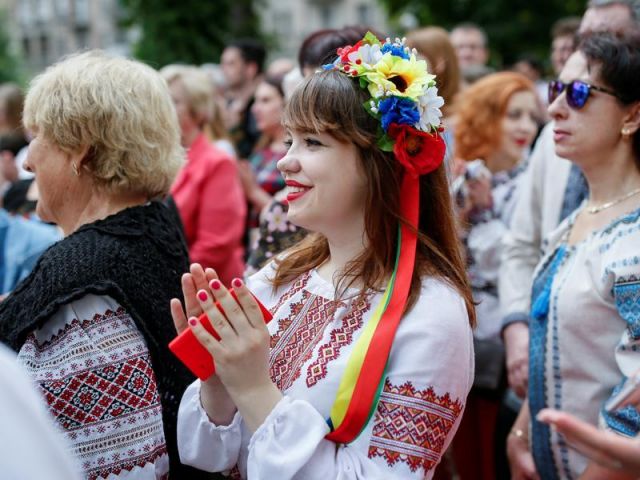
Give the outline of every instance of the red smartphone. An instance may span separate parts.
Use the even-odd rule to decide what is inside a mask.
[[[169,349],[188,367],[190,371],[200,379],[205,380],[215,373],[215,366],[213,358],[209,352],[197,339],[189,327],[169,343]],[[199,320],[206,330],[219,340],[219,336],[212,326],[206,312],[199,316]],[[262,313],[265,323],[269,323],[273,318],[270,312],[254,295],[254,298],[258,304]],[[216,300],[215,305],[224,315],[224,310]],[[232,288],[228,291],[237,301],[237,296]]]

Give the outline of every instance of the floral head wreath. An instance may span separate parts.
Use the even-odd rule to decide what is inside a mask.
[[[419,214],[420,192],[419,176],[434,172],[442,163],[446,147],[440,133],[440,107],[445,103],[437,93],[434,75],[428,74],[426,62],[416,58],[416,53],[408,48],[402,40],[381,42],[369,31],[364,38],[352,46],[337,49],[338,59],[323,68],[330,70],[334,69],[359,81],[360,88],[368,91],[371,96],[362,106],[379,122],[378,145],[382,150],[392,152],[405,169],[400,192],[400,215],[403,220],[399,226],[395,266],[380,303],[356,343],[350,356],[327,422],[331,430],[326,438],[339,443],[349,443],[357,438],[374,412],[384,380],[384,374],[395,333],[405,310],[414,271]]]
[[[412,176],[427,174],[438,168],[444,159],[445,145],[440,135],[441,130],[440,125],[441,111],[444,101],[438,94],[434,75],[428,73],[426,61],[416,59],[416,52],[405,45],[403,39],[381,43],[376,36],[369,31],[365,37],[354,45],[337,49],[338,58],[331,64],[325,65],[323,69],[334,69],[358,79],[360,88],[368,91],[371,97],[363,106],[380,124],[378,135],[378,146],[385,151],[393,151],[398,160]]]

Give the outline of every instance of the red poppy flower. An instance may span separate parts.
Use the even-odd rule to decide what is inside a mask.
[[[351,46],[349,45],[342,48],[338,48],[337,51],[338,56],[339,56],[342,63],[345,64],[349,62],[348,56],[351,52],[356,51],[359,49],[362,44],[362,39],[355,44],[355,45]]]
[[[433,172],[440,166],[444,158],[446,147],[445,142],[439,134],[432,134],[418,130],[411,126],[393,123],[389,126],[388,135],[395,140],[394,153],[399,162],[403,165],[409,174],[415,177]]]

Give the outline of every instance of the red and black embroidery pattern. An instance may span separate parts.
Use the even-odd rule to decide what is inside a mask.
[[[363,324],[363,314],[369,310],[370,306],[369,301],[360,301],[353,304],[349,313],[343,318],[341,327],[334,329],[330,334],[330,341],[320,346],[317,359],[308,366],[307,370],[306,383],[308,387],[312,387],[320,380],[326,377],[327,371],[327,365],[332,361],[339,357],[341,349],[345,346],[351,343],[354,332],[360,329]]]
[[[293,284],[280,298],[276,304],[271,310],[271,313],[274,314],[291,298],[300,291],[305,288],[310,278],[311,272],[304,272]],[[273,347],[273,341],[272,344]]]
[[[159,398],[153,373],[148,357],[137,357],[120,363],[113,363],[94,370],[85,371],[77,375],[51,381],[42,382],[40,386],[43,391],[51,412],[56,420],[67,430],[72,430],[87,424],[113,419],[140,409],[145,409],[158,404]]]
[[[125,310],[119,307],[114,313],[111,309],[83,320],[59,317],[57,333],[41,343],[34,334],[29,335],[20,353],[20,360],[39,386],[55,419],[63,428],[73,452],[84,472],[84,476],[91,480],[113,476],[155,463],[167,455],[162,422],[162,408],[148,350],[142,336]],[[166,467],[158,468],[154,467],[156,476],[162,475]]]
[[[278,332],[271,337],[272,345],[270,356],[271,377],[281,392],[287,390],[300,375],[302,366],[310,357],[314,349],[321,339],[327,324],[331,323],[335,309],[335,302],[331,301],[319,296],[311,294],[305,290],[300,301],[291,303],[289,317],[280,321]]]
[[[448,393],[440,396],[435,393],[432,387],[422,390],[416,389],[410,381],[396,387],[386,378],[374,420],[374,425],[368,454],[369,458],[380,457],[384,458],[390,467],[399,462],[405,462],[413,473],[422,467],[426,472],[436,465],[443,451],[446,439],[463,408],[459,399],[452,400]]]

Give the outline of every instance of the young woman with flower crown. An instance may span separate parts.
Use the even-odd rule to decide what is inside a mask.
[[[231,282],[238,297],[237,303],[213,273],[195,264],[183,278],[186,314],[176,298],[171,307],[178,331],[190,328],[215,359],[216,375],[191,385],[182,399],[179,418],[179,442],[182,461],[210,471],[230,472],[241,479],[356,479],[429,478],[456,431],[473,378],[472,328],[475,314],[456,235],[448,185],[442,160],[445,148],[438,131],[438,112],[432,105],[434,78],[401,41],[381,43],[370,34],[355,45],[339,49],[337,61],[305,81],[294,93],[285,111],[288,153],[277,165],[288,183],[289,220],[314,233],[252,277],[245,286],[239,278]],[[205,310],[221,339],[210,336],[195,317]],[[266,327],[251,291],[274,315]],[[226,317],[212,304],[219,300]]]

